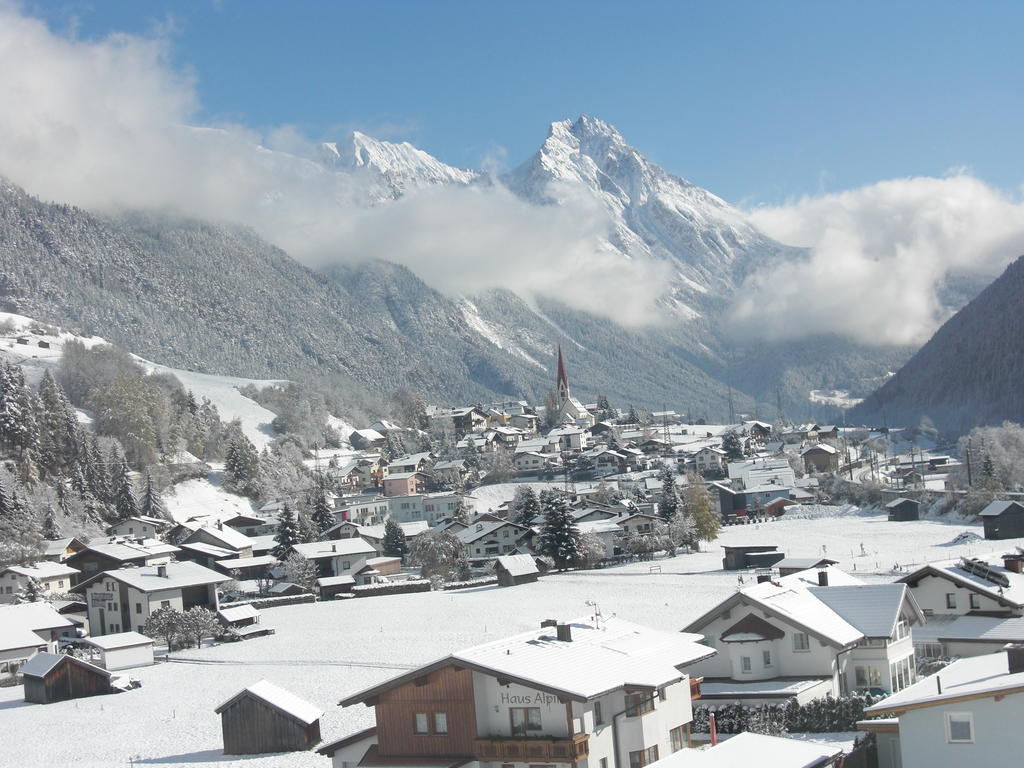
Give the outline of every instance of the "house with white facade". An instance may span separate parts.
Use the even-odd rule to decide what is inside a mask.
[[[648,629],[617,618],[589,617],[564,624],[548,620],[538,629],[457,652],[343,699],[342,706],[362,704],[374,707],[376,726],[319,749],[320,753],[331,757],[336,768],[352,768],[357,765],[392,766],[465,766],[469,768],[527,768],[545,764],[593,768],[641,768],[687,745],[695,685],[685,668],[714,653],[689,635]]]
[[[170,607],[182,612],[198,605],[215,612],[219,609],[217,586],[228,580],[228,576],[192,562],[173,562],[162,565],[124,568],[99,573],[77,585],[73,590],[83,594],[88,607],[90,633],[95,636],[135,631],[145,635],[145,625],[151,613],[161,608]]]
[[[830,695],[837,697],[856,691],[895,692],[914,682],[916,676],[911,627],[925,620],[910,591],[902,584],[865,584],[838,569],[830,567],[821,570],[800,572],[775,580],[767,579],[739,591],[685,627],[683,631],[705,635],[705,643],[719,650],[718,655],[694,667],[694,673],[704,675],[704,699],[753,704],[784,702],[794,697],[800,703]]]
[[[49,603],[38,602],[0,606],[0,680],[14,676],[25,662],[40,651],[55,653],[60,639],[73,639],[77,636],[74,624],[55,610]]]
[[[964,558],[942,562],[930,563],[899,579],[901,583],[908,584],[926,616],[982,614],[1009,617],[1024,617],[1024,575],[1021,571],[1021,557],[1015,553],[1004,557],[1001,566],[990,557]]]
[[[293,544],[292,551],[314,564],[320,577],[329,577],[351,575],[362,567],[368,558],[376,557],[378,553],[374,546],[361,538],[354,538]]]
[[[26,588],[30,579],[36,579],[44,596],[69,592],[73,578],[80,572],[76,569],[53,561],[41,561],[30,565],[12,565],[0,569],[0,603],[10,603],[15,601],[19,592]]]
[[[135,516],[124,519],[106,529],[106,533],[110,536],[153,539],[157,538],[170,526],[167,520],[145,516]]]
[[[959,660],[930,676],[866,709],[864,714],[878,719],[859,721],[858,728],[876,733],[879,768],[953,768],[1019,765],[1024,753],[1024,731],[1021,727],[1021,714],[1024,710],[1024,646],[1016,645],[999,652]]]
[[[105,539],[95,539],[82,549],[69,557],[65,561],[68,566],[78,569],[80,573],[76,578],[80,581],[100,572],[130,566],[144,566],[170,563],[180,550],[175,546],[156,539],[137,539],[121,537],[109,537]]]
[[[702,448],[694,454],[694,458],[696,469],[700,474],[713,474],[724,472],[727,454],[724,450],[716,446],[707,446]]]
[[[471,522],[465,529],[455,532],[455,536],[465,545],[470,564],[481,565],[502,555],[514,552],[520,543],[532,535],[532,531],[528,528],[511,522],[494,518],[486,518]]]
[[[475,507],[475,500],[471,495],[449,491],[424,493],[389,497],[389,518],[399,523],[425,521],[432,527],[444,520],[453,517],[461,508],[471,515]]]

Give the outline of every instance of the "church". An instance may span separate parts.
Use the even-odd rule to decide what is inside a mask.
[[[559,424],[572,424],[585,428],[594,427],[595,419],[582,403],[571,395],[568,377],[562,351],[559,344],[557,363],[557,392],[558,414],[554,421]]]

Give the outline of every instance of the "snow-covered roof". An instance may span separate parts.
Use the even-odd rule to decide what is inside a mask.
[[[342,576],[324,577],[316,579],[316,585],[321,588],[326,587],[348,585],[355,585],[355,578],[347,574]]]
[[[527,531],[523,527],[505,520],[497,520],[495,521],[488,520],[472,524],[468,527],[455,533],[456,536],[464,543],[469,544],[477,540],[491,535],[499,529],[505,526],[510,526],[520,530],[520,535]]]
[[[416,472],[391,473],[383,480],[386,482],[392,480],[406,480],[418,476],[424,476],[423,472],[416,471]]]
[[[981,616],[959,616],[953,621],[938,627],[935,636],[941,642],[956,641],[960,640],[1007,643],[1012,642],[1017,643],[1024,642],[1024,618],[1004,618]],[[930,618],[927,627],[933,623],[934,618]],[[915,630],[914,640],[919,640]]]
[[[216,561],[218,566],[229,570],[273,565],[277,560],[273,555],[262,555],[245,558],[230,558]]]
[[[265,680],[261,680],[256,683],[247,687],[223,703],[215,709],[215,713],[220,714],[242,696],[249,695],[259,699],[301,722],[306,725],[314,723],[324,712],[314,705],[301,699],[293,694]]]
[[[252,543],[249,537],[230,527],[216,528],[207,526],[200,529],[194,533],[189,538],[204,534],[221,542],[231,549],[237,551],[251,547]]]
[[[230,558],[238,554],[235,550],[204,543],[202,542],[195,542],[191,543],[183,543],[180,548],[195,552],[215,558],[222,559]]]
[[[1015,507],[1019,508],[1023,506],[1020,502],[1011,500],[996,500],[987,505],[979,514],[983,517],[993,517],[998,516]]]
[[[457,459],[453,460],[438,461],[433,468],[435,472],[440,470],[455,469],[461,469],[465,468],[465,460],[461,459]]]
[[[0,651],[6,651],[18,649],[38,648],[46,644],[33,630],[21,626],[9,626],[5,624],[0,624]]]
[[[699,636],[651,629],[614,617],[596,622],[590,617],[568,622],[572,638],[570,642],[558,641],[554,627],[541,628],[459,651],[419,669],[403,674],[349,697],[340,703],[345,706],[356,703],[422,675],[426,671],[456,664],[578,701],[584,701],[627,686],[652,689],[678,681],[685,676],[677,668],[713,655],[714,651],[698,643]]]
[[[193,562],[170,562],[166,565],[125,568],[107,571],[97,574],[74,587],[74,591],[84,591],[86,587],[98,580],[109,578],[120,582],[146,593],[195,586],[215,584],[227,581],[229,577]],[[166,575],[159,575],[162,568]]]
[[[132,631],[129,631],[88,638],[83,641],[105,651],[145,645],[151,645],[155,642],[150,638],[137,632]]]
[[[918,503],[917,501],[903,497],[901,497],[888,502],[885,506],[885,508],[890,509],[896,508],[904,503],[909,502],[916,504]]]
[[[368,428],[366,429],[362,429],[354,430],[352,434],[355,435],[368,442],[373,442],[385,440],[385,436],[373,429]]]
[[[905,584],[875,584],[865,585],[811,587],[808,591],[868,638],[887,638],[894,634],[903,604],[909,595]]]
[[[806,447],[801,451],[801,455],[804,455],[812,451],[819,450],[831,454],[836,454],[837,450],[833,447],[825,443],[816,443]]]
[[[826,565],[836,565],[838,562],[824,557],[786,557],[774,564],[773,567],[779,569],[805,570]]]
[[[701,695],[706,698],[730,698],[755,696],[789,698],[821,684],[823,680],[830,680],[827,677],[801,679],[785,678],[776,678],[758,681],[717,680],[711,681],[705,680],[701,685]]]
[[[41,580],[65,576],[70,576],[79,572],[79,570],[62,564],[51,561],[41,561],[31,565],[13,565],[0,569],[0,574],[11,572],[16,574]]]
[[[840,748],[823,743],[745,732],[726,738],[709,749],[682,749],[650,764],[651,768],[736,768],[740,766],[768,766],[772,768],[816,768],[837,757],[844,751]]]
[[[255,619],[260,616],[259,611],[251,604],[233,606],[229,604],[225,606],[222,606],[218,612],[218,616],[226,622],[232,622],[249,619]]]
[[[984,595],[1002,604],[1019,608],[1024,606],[1024,574],[1019,574],[1000,565],[995,565],[986,562],[987,567],[996,578],[1005,578],[1008,587],[965,569],[962,560],[929,563],[897,581],[905,583],[913,584],[925,576],[931,575],[946,579],[966,588]],[[985,558],[981,556],[980,560],[985,563]]]
[[[128,562],[160,555],[177,553],[180,548],[154,539],[147,539],[143,541],[130,540],[118,538],[114,541],[99,542],[95,543],[91,542],[87,545],[86,550],[92,551],[122,562]]]
[[[620,533],[622,530],[619,525],[610,519],[585,521],[575,523],[577,528],[581,534],[592,533],[592,534],[611,533]]]
[[[521,576],[534,574],[539,572],[535,559],[530,555],[526,554],[503,555],[497,558],[496,567],[500,566],[512,576]]]
[[[0,606],[0,627],[11,628],[19,628],[35,632],[74,626],[72,622],[57,612],[48,602],[31,602],[27,603]]]
[[[294,544],[292,549],[306,559],[320,559],[341,556],[367,554],[376,552],[373,546],[359,537],[353,537],[344,539]]]
[[[1007,653],[1000,652],[961,659],[872,706],[865,709],[865,714],[898,713],[907,709],[940,704],[950,699],[958,701],[967,698],[1012,692],[1024,692],[1024,672],[1010,674]]]
[[[68,548],[72,543],[77,542],[83,545],[85,543],[74,537],[70,537],[56,540],[48,540],[44,542],[45,546],[44,553],[46,557],[54,557],[63,555]]]

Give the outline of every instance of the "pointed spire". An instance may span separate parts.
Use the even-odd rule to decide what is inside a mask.
[[[569,399],[569,383],[561,347],[559,344],[558,348],[557,371],[557,390],[560,403]]]

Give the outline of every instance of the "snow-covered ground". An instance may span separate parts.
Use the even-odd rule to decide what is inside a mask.
[[[183,521],[195,516],[209,515],[217,519],[228,519],[238,514],[251,514],[256,510],[250,499],[225,491],[221,486],[223,463],[210,463],[212,471],[208,477],[188,480],[177,484],[164,495],[165,508],[174,520]]]
[[[221,754],[220,724],[213,708],[242,688],[264,677],[323,708],[322,733],[327,742],[371,724],[371,711],[361,706],[342,711],[336,704],[345,695],[458,648],[531,628],[546,618],[570,618],[590,613],[585,601],[596,601],[605,615],[613,614],[665,630],[677,630],[738,588],[737,573],[721,571],[721,545],[772,543],[793,557],[825,553],[867,581],[890,581],[899,574],[890,571],[893,565],[989,553],[993,546],[968,536],[964,544],[950,545],[964,531],[980,532],[980,526],[932,521],[889,523],[882,513],[821,508],[760,526],[730,526],[707,552],[595,571],[551,575],[537,583],[509,589],[482,587],[453,592],[401,595],[264,609],[262,622],[278,631],[271,637],[176,654],[182,661],[131,671],[143,684],[141,690],[44,706],[23,704],[21,687],[0,689],[0,718],[10,747],[0,752],[0,765],[24,768],[59,765],[96,766],[139,765],[244,766],[251,768],[326,766],[328,761],[314,753],[233,758]],[[999,542],[998,552],[1024,542]]]

